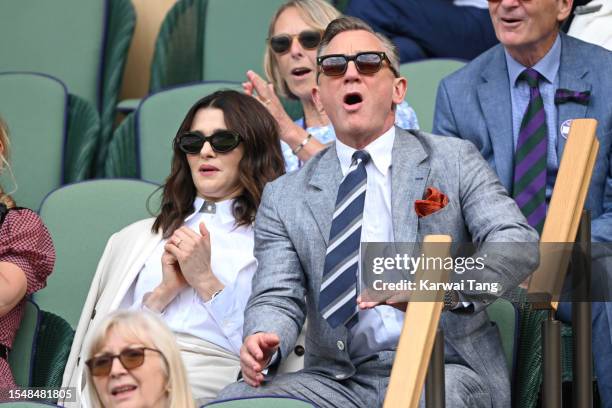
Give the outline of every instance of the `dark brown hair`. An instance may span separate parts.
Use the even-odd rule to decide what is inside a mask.
[[[224,90],[216,92],[201,99],[191,107],[179,128],[176,137],[191,129],[193,120],[198,110],[206,108],[214,108],[222,110],[227,128],[237,132],[242,136],[243,156],[239,163],[239,180],[243,191],[234,201],[232,210],[237,226],[249,225],[253,222],[265,184],[284,174],[285,170],[276,121],[262,104],[252,97],[232,90]],[[160,212],[153,225],[152,230],[155,234],[161,228],[164,238],[168,237],[183,224],[184,220],[193,210],[193,204],[197,193],[186,156],[174,143],[171,171],[164,185]]]

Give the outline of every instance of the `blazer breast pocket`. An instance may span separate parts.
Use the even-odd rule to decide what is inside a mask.
[[[450,202],[448,205],[441,209],[424,217],[418,217],[418,236],[422,239],[425,235],[436,234],[450,234],[453,228],[453,219],[452,215],[453,211],[452,205]]]

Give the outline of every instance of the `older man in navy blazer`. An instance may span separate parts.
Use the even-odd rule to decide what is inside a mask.
[[[467,139],[475,144],[533,225],[538,229],[542,225],[563,152],[571,120],[578,118],[594,118],[598,120],[597,134],[600,146],[586,204],[592,215],[592,240],[612,243],[612,52],[564,35],[559,29],[561,23],[570,13],[573,0],[489,1],[489,10],[500,44],[443,80],[439,86],[434,121],[434,133]],[[599,388],[607,407],[612,407],[612,348],[611,341],[612,303],[593,303],[595,369],[599,380]],[[567,303],[559,309],[562,320],[569,320],[570,308]],[[538,215],[539,204],[544,211]]]

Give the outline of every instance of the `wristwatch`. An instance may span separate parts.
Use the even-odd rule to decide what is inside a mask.
[[[457,291],[453,290],[446,290],[444,294],[444,306],[443,310],[447,311],[449,310],[453,310],[458,305],[459,301],[459,297]]]

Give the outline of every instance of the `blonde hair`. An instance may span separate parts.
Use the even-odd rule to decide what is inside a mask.
[[[8,162],[9,152],[9,145],[8,132],[7,127],[4,121],[0,117],[0,175],[5,167],[10,171],[10,166]],[[14,201],[10,195],[4,193],[1,185],[0,187],[0,204],[4,204],[8,208],[12,208],[16,205]]]
[[[280,74],[276,57],[271,49],[269,42],[269,38],[273,36],[274,32],[274,27],[280,15],[286,10],[293,7],[298,13],[305,23],[317,30],[323,32],[329,23],[333,20],[341,16],[340,12],[324,0],[290,0],[284,4],[277,10],[270,23],[268,31],[268,40],[264,56],[264,68],[267,78],[274,86],[276,93],[282,96],[297,100],[298,98],[292,94],[285,81]]]
[[[168,398],[168,408],[195,408],[195,406],[183,361],[174,335],[161,319],[149,312],[143,311],[121,310],[110,314],[97,326],[90,342],[90,346],[86,355],[91,358],[103,348],[111,330],[115,330],[126,338],[133,338],[160,351],[163,356],[163,367],[167,378]],[[90,370],[86,368],[87,374],[88,392],[91,405],[96,408],[103,408],[102,403],[94,384]]]

